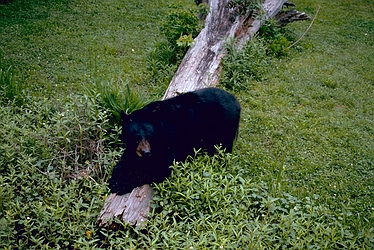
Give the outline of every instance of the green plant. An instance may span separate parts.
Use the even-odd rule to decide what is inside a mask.
[[[286,35],[284,29],[279,27],[278,26],[274,20],[267,20],[261,27],[259,31],[260,36],[263,38],[267,45],[268,49],[270,53],[277,57],[285,56],[288,53],[290,44],[292,43],[289,41],[289,35]]]
[[[234,21],[237,16],[244,16],[248,14],[253,15],[254,15],[254,11],[256,11],[261,10],[262,6],[261,5],[262,0],[230,0],[227,6],[230,10],[230,21]]]
[[[263,80],[265,75],[268,71],[273,59],[285,56],[289,50],[290,43],[288,39],[283,35],[284,31],[277,27],[275,21],[268,21],[262,26],[261,26],[259,34],[250,41],[240,50],[236,48],[234,40],[229,41],[226,46],[227,54],[222,61],[223,69],[221,76],[221,83],[225,88],[236,90],[247,88],[250,82]]]
[[[172,65],[178,65],[182,59],[188,48],[190,46],[193,44],[193,40],[198,34],[201,28],[199,25],[199,21],[195,12],[191,10],[185,10],[181,9],[183,10],[174,11],[169,14],[166,18],[160,29],[166,40],[166,41],[161,40],[157,42],[153,49],[150,51],[149,56],[148,64],[152,64],[148,67],[154,67],[155,65],[153,61],[157,62],[156,66],[159,65],[162,67]]]
[[[167,15],[160,28],[161,32],[164,36],[164,38],[157,40],[153,47],[148,50],[147,67],[149,75],[149,82],[152,83],[153,91],[162,94],[162,93],[171,80],[179,64],[183,58],[189,47],[193,45],[194,39],[198,34],[201,28],[197,14],[195,10],[182,8],[178,10],[173,11]]]
[[[240,50],[236,48],[234,41],[229,42],[226,47],[227,51],[227,54],[222,61],[223,69],[220,82],[225,88],[237,90],[242,89],[247,87],[249,81],[253,80],[258,81],[263,79],[264,75],[267,71],[270,64],[271,58],[266,54],[267,49],[262,40],[255,37]]]
[[[188,35],[184,35],[180,37],[177,41],[177,46],[182,47],[191,47],[194,43],[194,39],[192,38],[192,34]]]
[[[292,44],[283,36],[279,36],[273,40],[269,46],[270,51],[277,56],[284,56],[288,53],[289,49],[289,46]]]
[[[98,155],[104,152],[105,140],[103,136],[107,134],[108,124],[108,112],[104,110],[97,104],[95,99],[87,96],[79,96],[81,97],[67,98],[63,106],[55,102],[45,99],[37,100],[36,98],[28,104],[18,108],[7,108],[2,109],[2,119],[0,124],[3,138],[2,143],[2,147],[1,170],[8,171],[3,167],[15,164],[19,161],[34,165],[37,168],[44,173],[52,171],[58,171],[59,176],[73,176],[78,175],[83,171],[95,172],[99,170],[95,165]],[[24,135],[26,139],[22,139]]]
[[[208,3],[203,2],[198,5],[198,19],[199,17],[200,21],[204,21],[209,12],[210,8],[208,4]]]
[[[170,44],[175,45],[177,41],[181,36],[186,35],[191,35],[194,39],[198,34],[200,29],[199,25],[199,21],[196,14],[196,11],[190,9],[186,10],[182,9],[183,10],[174,11],[169,14],[166,18],[163,24],[160,29]]]
[[[276,195],[266,183],[252,181],[247,167],[242,166],[237,157],[218,150],[218,154],[212,157],[198,152],[197,156],[186,161],[174,164],[172,176],[162,183],[156,186],[156,195],[150,220],[147,226],[147,235],[138,235],[141,239],[136,247],[145,248],[161,248],[166,245],[170,248],[199,249],[219,248],[228,249],[276,249],[341,248],[345,248],[357,244],[364,244],[365,236],[354,237],[351,228],[344,225],[325,207],[318,204],[319,196],[307,197],[300,199],[279,189]],[[346,211],[343,216],[349,216],[350,211]]]
[[[158,42],[153,48],[148,51],[147,70],[149,74],[149,81],[155,89],[156,87],[160,97],[162,95],[164,90],[170,82],[174,74],[177,69],[177,65],[170,63],[174,60],[175,54],[175,47],[170,45],[166,41]]]
[[[12,66],[10,66],[6,69],[3,69],[0,64],[0,101],[1,99],[5,102],[11,102],[13,101],[16,105],[21,106],[23,103],[23,94],[22,92],[23,86],[15,80],[14,75],[14,70]]]
[[[95,98],[74,95],[62,100],[41,99],[35,98],[30,99],[21,107],[12,105],[0,107],[0,196],[0,222],[0,247],[5,248],[18,246],[19,249],[71,248],[90,234],[94,229],[92,222],[95,218],[96,211],[100,209],[106,192],[105,181],[111,168],[122,152],[115,147],[118,141],[119,127],[111,128],[114,132],[108,136],[108,112],[100,106]]]
[[[279,31],[280,31],[278,27],[277,26],[276,21],[272,19],[271,19],[269,20],[268,20],[260,27],[259,32],[260,36],[265,38],[266,40],[270,40],[279,35]]]
[[[121,111],[123,111],[128,114],[135,110],[140,108],[144,106],[146,102],[144,96],[133,91],[131,89],[128,83],[124,82],[121,78],[116,81],[95,81],[93,84],[86,87],[87,92],[94,98],[98,98],[100,105],[111,113],[110,118],[112,124],[121,124],[121,119],[120,115]]]

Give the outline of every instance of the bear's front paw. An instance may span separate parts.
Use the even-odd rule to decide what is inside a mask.
[[[114,179],[110,179],[109,182],[109,186],[111,193],[115,193],[119,195],[123,195],[124,194],[129,193],[134,189],[126,185],[121,184],[115,180]]]
[[[119,183],[115,180],[114,179],[110,179],[109,182],[109,186],[111,193],[118,193],[120,191],[120,187]]]

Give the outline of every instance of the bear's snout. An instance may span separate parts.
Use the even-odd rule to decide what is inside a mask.
[[[136,154],[140,157],[150,157],[151,153],[151,147],[148,141],[147,140],[144,140],[140,141],[136,150]]]

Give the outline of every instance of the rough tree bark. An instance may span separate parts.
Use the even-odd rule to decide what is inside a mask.
[[[205,21],[205,25],[203,29],[195,39],[195,45],[188,51],[183,60],[164,95],[163,99],[169,98],[181,93],[191,91],[209,86],[216,86],[218,82],[219,76],[221,69],[221,61],[225,53],[224,45],[228,38],[235,38],[239,47],[252,37],[259,29],[264,20],[274,17],[281,9],[286,0],[265,0],[262,7],[265,13],[261,15],[261,19],[254,19],[250,13],[236,16],[234,22],[231,17],[233,10],[228,7],[229,0],[209,0],[210,9]],[[97,225],[102,226],[107,225],[112,218],[118,218],[123,221],[138,226],[144,226],[146,221],[146,216],[150,208],[150,202],[153,197],[153,191],[147,183],[146,185],[134,189],[130,194],[121,195],[112,194],[108,196],[97,220]]]

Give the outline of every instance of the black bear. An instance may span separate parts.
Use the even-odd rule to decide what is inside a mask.
[[[136,187],[155,182],[160,183],[172,173],[170,167],[175,161],[184,161],[188,155],[193,155],[195,149],[203,148],[209,154],[214,154],[216,145],[221,145],[228,152],[232,152],[233,143],[237,135],[241,109],[239,102],[232,94],[217,88],[205,88],[199,90],[182,94],[173,98],[150,103],[143,108],[127,115],[122,111],[122,133],[120,138],[127,147],[120,160],[113,170],[109,185],[112,193],[122,194],[130,192]]]

